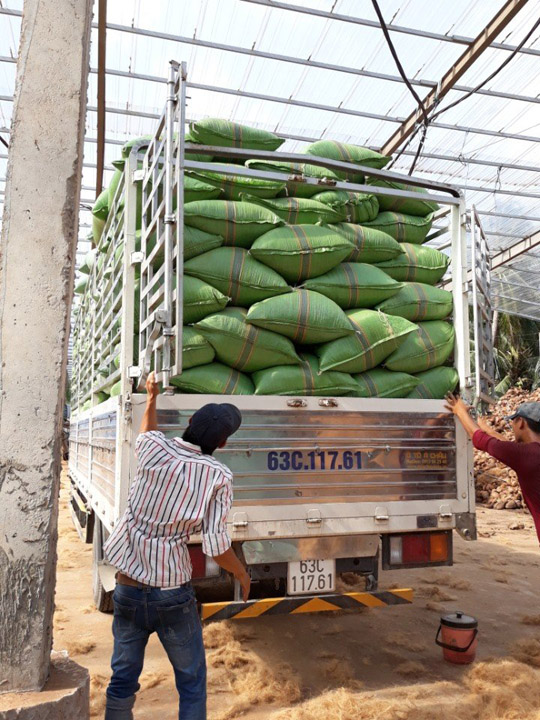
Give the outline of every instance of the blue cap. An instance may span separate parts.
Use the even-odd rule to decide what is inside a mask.
[[[505,419],[512,420],[520,417],[538,423],[540,422],[540,402],[529,402],[521,404],[515,413],[506,417]]]
[[[236,432],[240,426],[242,421],[242,415],[237,407],[229,403],[210,403],[205,405],[195,412],[191,419],[190,426],[191,435],[196,443],[203,447],[208,447],[217,448],[227,440],[229,436]]]

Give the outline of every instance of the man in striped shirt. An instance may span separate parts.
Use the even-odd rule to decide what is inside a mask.
[[[245,602],[249,597],[250,577],[232,548],[225,521],[232,503],[232,475],[229,469],[211,456],[241,425],[241,414],[235,406],[227,403],[205,405],[194,414],[182,438],[167,438],[157,430],[156,400],[159,390],[152,372],[147,381],[147,403],[136,445],[138,464],[136,475],[130,489],[126,510],[104,546],[104,551],[109,563],[118,569],[114,599],[112,677],[108,687],[105,720],[133,720],[132,711],[143,665],[145,648],[150,634],[156,631],[174,669],[176,685],[180,698],[179,720],[206,720],[206,668],[202,632],[194,593],[190,583],[192,569],[187,544],[191,534],[201,533],[203,551],[239,581]]]

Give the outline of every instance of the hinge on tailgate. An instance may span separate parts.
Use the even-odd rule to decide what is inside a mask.
[[[385,522],[389,521],[389,515],[386,507],[376,507],[375,512],[375,520],[378,522]]]
[[[316,509],[311,509],[307,511],[306,522],[311,525],[317,525],[322,523],[322,519],[320,510]]]
[[[248,527],[248,520],[246,512],[236,512],[233,516],[232,522],[234,529],[240,529]]]

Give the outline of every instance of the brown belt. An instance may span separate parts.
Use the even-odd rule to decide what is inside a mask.
[[[118,584],[130,586],[140,588],[152,588],[153,586],[148,585],[135,580],[121,572],[117,572],[115,577]]]

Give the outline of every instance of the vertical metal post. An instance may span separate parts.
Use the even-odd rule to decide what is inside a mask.
[[[472,280],[473,318],[474,342],[475,370],[475,400],[479,399],[482,391],[481,360],[481,349],[482,337],[480,329],[480,320],[478,316],[478,291],[476,279],[477,264],[481,259],[478,250],[478,228],[474,211],[471,215],[471,258]]]
[[[137,197],[137,187],[134,177],[137,167],[137,149],[132,149],[125,163],[123,191],[124,195],[124,242],[122,271],[122,303],[120,349],[121,390],[117,412],[116,451],[114,501],[114,520],[116,521],[125,507],[129,485],[126,481],[130,460],[132,433],[133,433],[131,411],[131,380],[128,369],[133,365],[134,339],[135,268],[132,262],[132,253],[135,252]]]
[[[456,333],[455,354],[455,364],[458,371],[461,390],[465,399],[470,399],[471,391],[470,382],[469,327],[467,273],[466,236],[466,213],[464,200],[462,196],[460,204],[452,206],[450,215],[451,221],[451,231],[452,287],[454,307],[454,325]]]
[[[106,113],[106,28],[107,0],[99,0],[98,7],[98,57],[97,80],[97,158],[96,181],[96,197],[100,194],[103,188],[104,161],[105,141]]]
[[[177,200],[176,223],[176,287],[175,350],[174,355],[175,359],[174,374],[179,375],[182,371],[183,349],[183,292],[184,238],[184,178],[185,144],[186,98],[187,64],[182,62],[180,68],[177,109],[178,123],[178,144],[176,168],[176,184]]]
[[[163,347],[163,366],[161,370],[161,377],[164,388],[169,386],[171,366],[171,342],[172,316],[173,271],[173,227],[175,220],[173,208],[174,154],[174,116],[176,95],[175,90],[175,84],[179,64],[171,60],[168,74],[165,134],[166,134],[164,159],[165,165],[165,212],[164,221],[165,227],[164,250],[164,288],[163,313],[165,321],[163,332],[165,339],[165,343]]]

